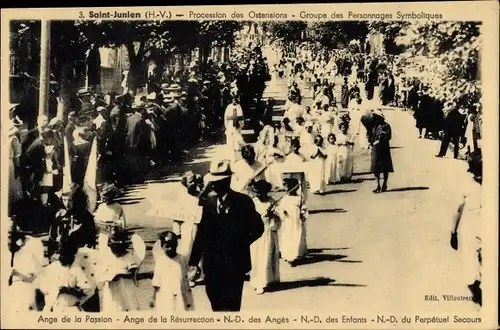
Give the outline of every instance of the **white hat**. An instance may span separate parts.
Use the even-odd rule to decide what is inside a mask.
[[[96,110],[99,112],[105,110],[106,110],[106,108],[102,106],[98,106]]]
[[[153,92],[147,95],[147,100],[156,100],[157,96],[155,92]]]
[[[207,182],[212,182],[217,181],[231,177],[232,173],[229,160],[214,160],[210,165],[209,173],[205,175],[204,181]]]

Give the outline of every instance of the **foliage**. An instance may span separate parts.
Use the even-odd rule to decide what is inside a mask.
[[[331,50],[331,49],[344,48],[353,40],[364,40],[369,32],[367,23],[360,21],[329,21],[327,22],[323,22],[311,23],[308,28],[309,32],[309,39],[313,42],[319,42],[324,47]]]
[[[408,30],[408,38],[406,42],[409,48],[408,56],[421,60],[412,63],[408,60],[404,63],[425,71],[421,79],[429,88],[432,95],[438,99],[447,102],[447,109],[460,108],[473,112],[481,112],[481,84],[478,70],[479,66],[479,54],[481,45],[480,34],[480,23],[461,21],[463,22],[429,22],[417,24]]]
[[[41,26],[40,21],[11,21],[10,24],[10,46],[13,53],[16,54],[15,65],[15,72],[11,73],[27,73],[33,76],[38,76],[39,72],[40,52],[40,30]]]
[[[296,43],[303,41],[304,33],[307,28],[307,23],[302,21],[267,21],[263,23],[263,28],[266,33],[270,35],[271,39],[271,42],[291,43],[295,42]]]
[[[205,54],[211,46],[228,46],[233,44],[235,39],[235,33],[241,26],[239,22],[233,21],[136,21],[132,22],[120,21],[82,21],[77,23],[84,39],[88,43],[95,43],[99,46],[110,47],[125,46],[128,51],[130,65],[129,82],[133,89],[136,84],[134,79],[139,78],[138,85],[142,85],[145,78],[141,76],[146,59],[154,59],[158,61],[165,59],[174,54],[186,54],[198,47],[204,47]]]
[[[411,23],[406,21],[371,21],[368,26],[370,32],[374,33],[378,33],[382,35],[384,39],[383,44],[384,42],[385,53],[394,55],[401,54],[405,50],[403,45],[398,45],[397,38],[401,36],[404,32],[406,28],[410,26]]]

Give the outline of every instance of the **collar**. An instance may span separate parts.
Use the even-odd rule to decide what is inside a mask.
[[[222,201],[222,202],[226,201],[229,194],[230,193],[226,193],[225,195],[221,197],[217,197],[218,201]]]

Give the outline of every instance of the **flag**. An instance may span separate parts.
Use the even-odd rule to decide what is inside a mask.
[[[91,149],[86,170],[83,186],[83,189],[86,193],[88,197],[88,211],[92,213],[95,211],[97,204],[97,188],[96,183],[97,161],[97,140],[98,139],[94,138]]]
[[[63,179],[63,184],[62,188],[61,193],[67,193],[71,191],[71,185],[72,181],[71,176],[71,164],[69,154],[69,147],[70,147],[66,136],[63,143],[64,157]]]

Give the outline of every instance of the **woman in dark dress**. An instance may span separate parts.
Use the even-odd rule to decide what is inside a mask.
[[[373,113],[374,125],[370,142],[372,146],[371,163],[371,171],[375,176],[377,180],[377,188],[372,192],[378,193],[387,191],[387,184],[389,173],[394,172],[393,167],[390,149],[390,142],[392,135],[390,125],[386,122],[383,113],[379,110],[375,110]],[[384,177],[382,186],[380,186],[380,176],[382,173]]]
[[[72,181],[82,187],[84,182],[85,174],[90,153],[92,145],[87,139],[89,134],[82,128],[75,130],[74,135],[74,140],[72,148],[72,154],[71,175]]]

